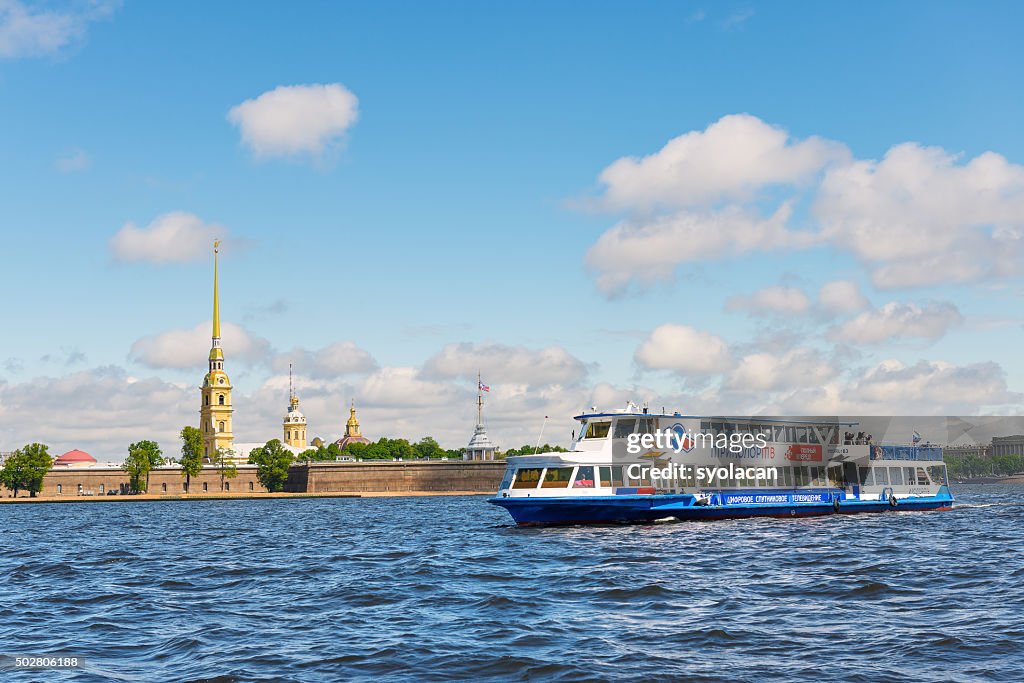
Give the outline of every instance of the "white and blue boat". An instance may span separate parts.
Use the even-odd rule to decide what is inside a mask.
[[[609,523],[735,518],[760,516],[791,517],[868,512],[948,510],[954,505],[940,446],[874,444],[857,430],[857,423],[828,418],[791,419],[653,414],[631,403],[623,410],[579,414],[580,430],[569,451],[510,457],[497,495],[488,502],[506,509],[518,525]]]

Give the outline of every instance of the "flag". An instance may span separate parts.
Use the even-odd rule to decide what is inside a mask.
[[[481,382],[483,381],[478,381],[479,389],[482,391],[488,392],[490,391],[490,387],[488,386]]]
[[[922,437],[921,436],[917,431],[915,431],[912,440],[914,444],[916,444],[920,442]]]

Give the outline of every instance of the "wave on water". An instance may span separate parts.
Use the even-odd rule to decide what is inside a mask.
[[[1024,681],[1024,545],[1019,542],[1024,486],[955,486],[960,513],[884,514],[801,520],[758,519],[628,526],[520,529],[479,497],[257,500],[178,504],[0,506],[4,551],[0,556],[0,652],[38,655],[70,652],[87,661],[82,671],[47,673],[47,681],[244,681],[379,680],[730,681]],[[5,672],[7,680],[40,681],[40,674]]]

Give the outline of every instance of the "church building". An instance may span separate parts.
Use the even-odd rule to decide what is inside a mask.
[[[231,398],[232,386],[224,368],[225,357],[221,345],[221,338],[218,281],[218,259],[220,240],[214,242],[214,283],[213,302],[212,343],[209,355],[209,369],[204,379],[201,392],[200,429],[203,440],[203,457],[212,461],[215,457],[218,449],[231,450],[233,445],[232,419],[233,411]]]
[[[334,442],[340,449],[344,449],[349,443],[359,443],[370,444],[369,440],[361,434],[359,421],[356,416],[356,411],[353,398],[350,408],[350,416],[346,423],[345,435],[341,438]]]

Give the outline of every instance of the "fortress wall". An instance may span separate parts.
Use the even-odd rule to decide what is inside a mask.
[[[480,462],[450,461],[408,461],[404,462],[374,461],[345,463],[327,462],[293,465],[290,469],[285,491],[295,493],[432,493],[461,492],[496,493],[506,465],[501,460]],[[55,468],[46,475],[40,496],[64,498],[110,496],[110,491],[127,492],[129,478],[126,472],[116,468],[92,467],[88,468]],[[184,480],[178,468],[160,468],[150,473],[149,494],[181,495],[185,493]],[[228,494],[266,493],[256,477],[256,466],[239,465],[237,478],[225,480]],[[221,494],[220,470],[208,467],[191,480],[191,494]],[[12,492],[0,488],[0,496],[10,497]],[[19,492],[19,498],[28,496],[28,492]]]
[[[466,492],[495,493],[505,470],[505,461],[476,462],[460,461],[447,462],[443,461],[365,462],[349,463],[321,462],[292,466],[286,491],[315,493],[408,492]]]

